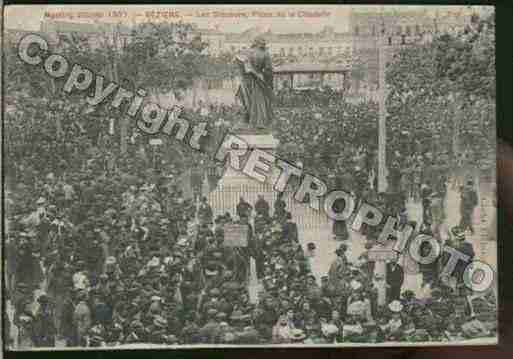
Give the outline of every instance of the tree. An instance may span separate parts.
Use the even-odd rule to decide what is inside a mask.
[[[389,153],[389,158],[397,157],[397,153],[407,153],[445,166],[448,171],[456,165],[466,168],[490,168],[495,150],[495,94],[494,17],[482,18],[476,15],[472,17],[471,24],[458,34],[443,34],[438,36],[431,42],[426,44],[403,47],[395,54],[387,69],[386,80],[390,90],[387,97]],[[407,156],[401,156],[404,161]]]

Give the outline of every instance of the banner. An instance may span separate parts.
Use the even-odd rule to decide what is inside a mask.
[[[224,246],[229,247],[247,247],[249,227],[247,225],[229,224],[225,224],[223,228],[224,228]]]

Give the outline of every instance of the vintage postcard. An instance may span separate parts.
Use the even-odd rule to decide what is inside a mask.
[[[495,8],[484,6],[381,6],[303,5],[249,6],[229,5],[45,6],[27,5],[4,7],[3,60],[3,208],[4,342],[8,350],[238,347],[489,345],[498,343],[497,304],[495,32]]]

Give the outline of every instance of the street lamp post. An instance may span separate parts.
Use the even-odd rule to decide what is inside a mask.
[[[379,72],[379,89],[378,98],[379,106],[378,129],[378,192],[382,193],[386,191],[388,186],[387,178],[386,157],[386,82],[385,75],[387,56],[387,50],[385,47],[383,40],[384,38],[382,30],[379,36],[378,52]]]

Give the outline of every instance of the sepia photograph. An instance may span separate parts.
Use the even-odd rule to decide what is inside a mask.
[[[2,199],[3,343],[7,351],[279,347],[346,347],[490,345],[498,344],[495,11],[494,6],[345,5],[8,5],[3,11]]]

